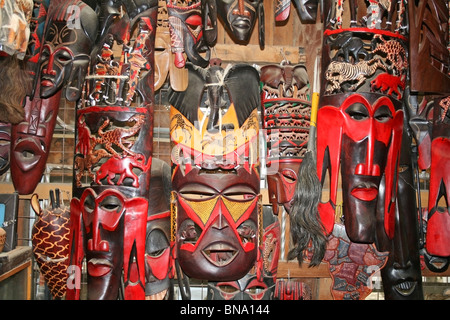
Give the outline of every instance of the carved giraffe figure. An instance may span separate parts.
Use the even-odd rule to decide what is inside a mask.
[[[376,34],[373,39],[381,39],[382,43],[377,44],[376,48],[372,51],[373,54],[381,52],[387,54],[386,59],[392,63],[392,67],[397,73],[397,75],[401,74],[403,70],[408,69],[408,62],[406,52],[404,48],[401,43],[396,40],[385,40],[381,34]]]

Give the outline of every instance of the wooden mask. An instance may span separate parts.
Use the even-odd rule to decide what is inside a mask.
[[[49,6],[47,18],[45,25],[38,65],[39,69],[38,74],[35,78],[34,96],[26,97],[25,108],[25,120],[12,127],[11,134],[11,172],[14,185],[19,194],[31,194],[39,182],[44,171],[50,148],[50,144],[58,113],[60,100],[64,88],[66,98],[70,101],[75,101],[81,96],[81,89],[89,61],[89,57],[97,31],[97,18],[94,11],[82,1],[68,1],[55,1]],[[26,181],[22,178],[25,173],[29,177]]]
[[[123,1],[123,6],[125,13],[119,16],[103,31],[102,42],[96,44],[97,59],[92,62],[84,89],[86,94],[77,106],[77,136],[74,163],[74,183],[71,216],[74,222],[71,240],[72,264],[78,266],[85,255],[88,262],[88,299],[117,299],[120,284],[123,280],[124,288],[124,300],[145,299],[146,268],[145,259],[147,219],[149,212],[149,192],[152,161],[154,87],[154,47],[157,12],[157,1]],[[77,289],[70,291],[69,299],[79,299],[80,293]],[[116,33],[118,26],[123,26],[130,34]],[[110,10],[101,10],[102,14],[109,15]],[[100,21],[108,21],[104,16]]]
[[[259,236],[262,226],[260,222],[261,212],[259,185],[259,173],[258,140],[259,124],[257,112],[260,105],[259,76],[257,70],[248,65],[230,65],[224,69],[218,64],[205,69],[186,64],[189,74],[189,84],[187,90],[183,92],[170,91],[171,112],[170,130],[172,145],[173,185],[172,208],[172,218],[176,227],[172,232],[172,239],[176,247],[176,256],[183,271],[189,276],[213,281],[224,280],[235,280],[243,277],[253,265],[257,257]]]
[[[311,100],[308,75],[306,69],[303,65],[291,65],[286,62],[279,65],[266,65],[261,67],[260,76],[262,84],[264,113],[264,130],[266,134],[267,152],[267,180],[269,196],[269,201],[271,202],[274,214],[279,214],[278,205],[282,204],[289,213],[297,180],[297,174],[305,153],[309,134],[311,107]]]

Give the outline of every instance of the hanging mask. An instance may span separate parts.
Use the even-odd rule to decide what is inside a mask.
[[[228,1],[220,0],[215,3],[217,3],[217,11],[223,22],[226,29],[232,33],[234,40],[240,43],[248,43],[257,19],[259,23],[258,29],[259,35],[259,41],[260,47],[264,47],[265,37],[264,12],[263,1],[255,0],[256,1],[244,0]]]
[[[172,217],[177,226],[172,232],[172,238],[176,247],[176,256],[182,269],[188,276],[212,281],[225,280],[235,280],[243,277],[253,265],[257,256],[259,236],[262,226],[259,220],[260,210],[258,142],[259,123],[257,113],[260,102],[258,73],[255,69],[247,65],[228,66],[225,70],[219,65],[214,65],[207,69],[202,69],[186,64],[189,74],[189,86],[185,92],[171,92],[168,97],[171,104],[171,129],[173,174]]]
[[[187,56],[188,60],[194,64],[203,67],[207,67],[209,60],[209,47],[205,43],[203,39],[203,24],[201,8],[201,2],[198,1],[188,6],[182,6],[175,1],[169,0],[167,2],[167,7],[169,18],[169,26],[171,37],[171,43],[172,51],[175,55],[174,64],[179,68],[183,68],[186,62],[183,56],[184,52]],[[206,51],[208,57],[204,58],[199,54]]]
[[[157,1],[123,1],[125,25],[131,24],[125,30],[135,32],[136,36],[112,34],[121,22],[117,21],[104,30],[104,43],[98,44],[99,52],[90,69],[91,73],[85,85],[87,95],[77,106],[77,117],[75,154],[74,161],[74,182],[71,217],[74,222],[71,235],[72,265],[79,266],[85,256],[88,263],[88,298],[97,300],[102,299],[117,299],[121,291],[125,300],[143,300],[146,296],[146,250],[147,226],[151,212],[149,198],[152,161],[153,116],[154,96],[154,45],[157,11]],[[79,288],[72,288],[68,293],[69,299],[80,299]],[[121,283],[124,290],[118,290]],[[116,57],[113,52],[120,52]],[[126,39],[134,39],[131,43]]]
[[[81,89],[89,61],[89,56],[97,30],[97,18],[95,12],[88,6],[80,1],[73,1],[69,3],[54,2],[49,8],[45,27],[39,61],[39,76],[35,78],[34,97],[27,97],[25,104],[25,120],[12,127],[11,135],[11,172],[14,185],[19,194],[31,194],[39,182],[44,171],[50,148],[50,144],[58,113],[62,91],[65,87],[65,97],[70,101],[75,101],[81,96]],[[30,178],[25,181],[22,177],[25,173]]]
[[[278,205],[281,204],[289,212],[291,207],[297,180],[297,174],[305,153],[309,134],[311,106],[308,75],[303,65],[291,65],[286,62],[279,65],[266,65],[261,67],[260,75],[262,84],[264,112],[264,119],[267,147],[267,182],[269,197],[274,213],[278,214]]]

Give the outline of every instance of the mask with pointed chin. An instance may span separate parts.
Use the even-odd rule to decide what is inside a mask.
[[[447,243],[450,243],[450,119],[448,114],[440,115],[445,112],[435,101],[434,112],[434,117],[432,133],[431,150],[430,183],[428,206],[428,215],[426,239],[426,248],[429,254],[442,257],[450,257],[450,248]],[[450,97],[446,97],[447,104]],[[446,100],[442,99],[440,103],[440,104]]]
[[[317,160],[317,166],[319,178],[322,182],[328,169],[330,176],[330,202],[319,203],[319,213],[327,231],[331,231],[334,223],[334,210],[336,203],[336,195],[339,167],[342,174],[343,206],[346,230],[349,237],[353,242],[368,243],[374,242],[375,230],[375,213],[379,184],[384,173],[386,178],[386,194],[391,196],[394,185],[394,180],[400,147],[403,118],[400,103],[382,95],[376,94],[354,94],[336,95],[322,97],[322,105],[318,110],[317,141],[318,151]],[[389,237],[393,236],[394,223],[392,211],[392,197],[387,195],[384,205],[386,212],[384,224]]]

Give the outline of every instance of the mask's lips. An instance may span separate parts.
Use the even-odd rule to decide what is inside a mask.
[[[56,85],[53,82],[53,81],[43,77],[42,81],[41,82],[41,86],[44,87],[53,87]]]
[[[378,193],[378,189],[376,185],[372,183],[364,183],[357,186],[351,190],[351,194],[356,198],[363,201],[371,201],[375,199],[377,197]]]
[[[229,264],[234,260],[237,255],[238,251],[233,247],[225,243],[221,242],[217,242],[210,245],[201,251],[204,256],[205,256],[207,260],[217,267],[221,267],[225,266]]]
[[[418,282],[412,281],[406,281],[406,280],[399,283],[394,286],[395,289],[400,295],[405,296],[409,296],[415,290],[417,283]]]
[[[110,261],[106,259],[93,258],[88,261],[88,272],[90,276],[96,277],[100,277],[105,275],[112,270],[113,266],[113,265]]]
[[[245,17],[240,16],[234,20],[232,24],[232,26],[236,29],[249,30],[251,26],[251,23],[249,19]]]

